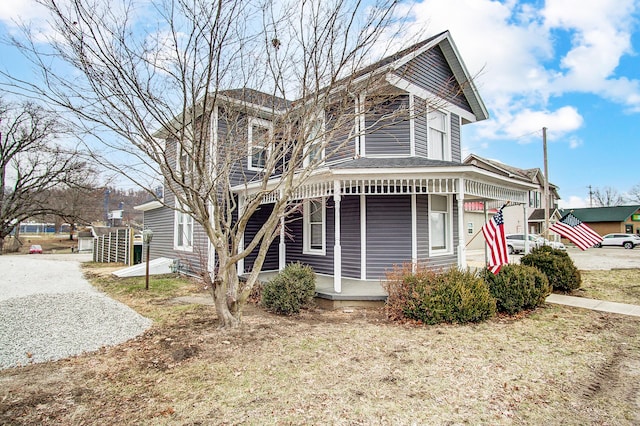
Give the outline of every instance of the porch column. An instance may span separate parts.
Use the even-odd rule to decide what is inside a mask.
[[[458,264],[460,268],[464,269],[467,267],[466,256],[465,231],[464,220],[465,222],[464,213],[464,199],[465,189],[464,178],[460,178],[458,181],[459,184],[457,198],[458,220],[458,233],[459,237],[458,252]]]
[[[238,195],[238,203],[237,207],[238,211],[238,218],[241,216],[244,208],[244,198],[242,195]],[[237,265],[237,273],[239,276],[244,274],[245,270],[244,265],[244,258],[238,260]],[[244,232],[238,244],[238,248],[237,249],[239,254],[244,249],[245,239]]]
[[[341,293],[341,241],[340,236],[341,232],[340,211],[341,196],[340,181],[335,180],[334,183],[334,204],[335,202],[334,210],[335,214],[334,225],[335,234],[334,243],[334,291],[337,293]]]
[[[286,253],[285,230],[285,220],[284,216],[280,218],[280,225],[279,248],[279,270],[281,271],[285,268],[286,262]],[[280,198],[282,199],[284,196],[284,190],[280,190]]]
[[[279,255],[279,270],[283,270],[285,268],[286,260],[286,254],[285,231],[285,220],[283,216],[280,220]]]
[[[530,244],[528,236],[529,235],[528,226],[528,207],[526,202],[524,203],[523,204],[523,224],[524,246],[524,253],[527,254],[530,252]]]

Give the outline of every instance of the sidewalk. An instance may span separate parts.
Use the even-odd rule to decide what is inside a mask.
[[[563,305],[588,309],[605,312],[640,317],[640,306],[628,304],[598,300],[580,297],[570,296],[556,294],[552,294],[547,297],[546,302]]]

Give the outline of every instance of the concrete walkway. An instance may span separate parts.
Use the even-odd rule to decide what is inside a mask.
[[[633,316],[640,317],[640,306],[628,304],[591,299],[587,298],[563,295],[556,294],[552,294],[547,297],[546,302],[551,303],[575,307],[588,309],[605,312]]]

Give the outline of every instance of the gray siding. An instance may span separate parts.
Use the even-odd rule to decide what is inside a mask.
[[[334,204],[332,198],[328,198],[326,202],[326,251],[324,256],[320,255],[303,254],[303,224],[302,213],[296,213],[288,218],[287,234],[291,236],[286,241],[286,263],[299,262],[312,266],[317,273],[333,275],[334,234]]]
[[[408,108],[409,104],[408,95],[404,95],[392,100],[384,101],[377,105],[365,114],[366,129],[365,144],[365,156],[388,155],[408,156],[411,152],[410,147],[410,123],[408,117]]]
[[[273,205],[262,205],[252,216],[249,220],[245,233],[245,244],[248,244],[253,238],[267,219],[273,210]],[[279,266],[279,238],[276,238],[270,246],[261,269],[263,271],[269,271],[278,270]],[[245,258],[245,271],[249,273],[252,269],[259,249],[259,245],[250,255]]]
[[[162,257],[173,259],[179,259],[181,272],[197,275],[200,271],[206,268],[208,257],[208,240],[203,228],[199,224],[194,222],[193,241],[193,251],[190,252],[173,249],[174,243],[174,231],[175,211],[165,207],[144,212],[144,225],[153,231],[153,238],[150,247],[150,259],[154,259]]]
[[[344,106],[327,109],[325,113],[325,121],[326,133],[331,139],[326,147],[327,162],[333,162],[351,159],[355,158],[355,143],[354,132],[355,120],[354,116],[355,104],[352,102]]]
[[[457,106],[467,111],[472,112],[472,110],[458,83],[455,79],[454,75],[439,46],[437,46],[432,49],[416,57],[403,66],[398,69],[397,74],[411,82],[438,95]]]
[[[426,108],[426,101],[417,97],[414,97],[414,106],[415,114],[414,124],[415,146],[415,154],[418,156],[427,157],[428,144],[427,139],[428,130]]]
[[[377,279],[385,277],[385,271],[389,270],[395,265],[400,265],[405,262],[410,262],[412,253],[411,234],[411,200],[409,195],[400,195],[396,196],[375,196],[367,197],[366,204],[367,223],[366,227],[367,255],[367,279]]]
[[[342,263],[342,275],[346,277],[356,278],[360,278],[361,268],[361,243],[360,220],[360,196],[347,196],[342,198],[341,205],[341,231]]]
[[[452,113],[451,116],[450,128],[450,132],[452,156],[452,161],[457,162],[461,162],[461,146],[460,123],[460,117],[457,115]]]

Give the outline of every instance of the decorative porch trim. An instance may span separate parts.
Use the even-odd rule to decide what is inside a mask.
[[[464,191],[465,195],[470,195],[493,200],[510,201],[514,203],[528,203],[528,191],[524,191],[506,188],[501,186],[475,181],[468,179],[464,179]]]

